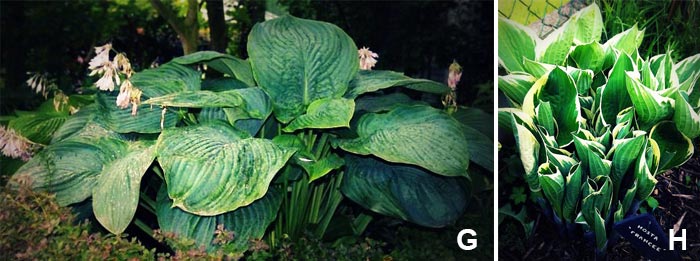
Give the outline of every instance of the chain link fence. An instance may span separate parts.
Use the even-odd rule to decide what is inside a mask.
[[[537,33],[540,38],[543,38],[566,22],[569,18],[579,10],[585,7],[593,2],[593,0],[501,0],[498,4],[498,9],[499,15],[518,22],[531,28]]]

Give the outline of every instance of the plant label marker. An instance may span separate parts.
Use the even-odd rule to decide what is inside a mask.
[[[642,215],[634,216],[625,219],[614,225],[614,230],[626,239],[645,257],[654,260],[681,260],[677,251],[669,250],[669,240],[659,224],[651,214],[647,213]]]

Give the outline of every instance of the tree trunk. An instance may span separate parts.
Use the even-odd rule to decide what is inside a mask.
[[[225,53],[227,48],[228,40],[228,32],[225,21],[224,13],[223,0],[206,0],[206,5],[208,17],[208,21],[210,30],[210,49],[218,52]]]
[[[197,19],[199,11],[199,6],[196,0],[187,0],[187,12],[186,17],[182,18],[177,16],[177,12],[174,11],[171,6],[165,4],[159,0],[150,0],[151,4],[157,11],[173,28],[180,38],[184,54],[189,54],[197,51],[198,45],[198,26]]]

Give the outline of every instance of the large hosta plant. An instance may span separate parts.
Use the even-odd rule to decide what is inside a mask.
[[[327,23],[284,16],[254,26],[248,40],[248,59],[207,51],[180,57],[157,68],[136,73],[129,80],[142,94],[142,103],[138,105],[136,115],[115,105],[116,93],[98,93],[95,104],[83,108],[54,133],[51,143],[14,174],[14,180],[31,181],[34,188],[53,192],[61,205],[77,204],[91,198],[93,212],[100,224],[114,234],[121,234],[132,222],[140,205],[156,214],[160,230],[190,239],[213,250],[221,246],[212,242],[220,229],[234,231],[233,250],[242,251],[251,239],[260,239],[267,231],[272,238],[286,234],[297,237],[306,229],[322,236],[343,198],[347,198],[372,211],[429,227],[441,227],[451,223],[463,213],[468,197],[469,152],[489,150],[491,145],[468,140],[485,135],[462,123],[446,112],[397,92],[385,95],[383,89],[398,86],[439,95],[449,92],[449,87],[433,81],[411,78],[392,71],[360,71],[356,44],[340,28]],[[479,156],[476,162],[491,170],[492,158]],[[468,118],[473,112],[461,108],[453,114]],[[157,194],[144,192],[143,188],[155,185]],[[143,178],[150,173],[157,180]]]
[[[700,103],[700,55],[695,55],[675,63],[669,53],[641,58],[637,50],[645,33],[636,26],[601,43],[602,19],[598,6],[594,4],[581,11],[560,28],[541,41],[527,28],[507,19],[499,18],[499,63],[509,74],[500,76],[498,89],[508,98],[513,107],[499,110],[499,126],[515,137],[515,143],[524,171],[523,175],[544,213],[560,226],[563,236],[572,236],[578,226],[594,235],[598,254],[604,254],[610,237],[614,236],[612,225],[629,216],[637,214],[639,205],[650,197],[656,183],[655,175],[684,163],[693,153],[693,140],[700,134],[700,119],[697,114]]]

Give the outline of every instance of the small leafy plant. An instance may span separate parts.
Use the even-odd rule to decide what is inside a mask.
[[[91,65],[91,69],[105,73],[96,86],[109,92],[97,93],[94,104],[84,106],[54,132],[46,146],[16,172],[10,181],[25,180],[35,189],[55,193],[57,201],[64,206],[79,203],[91,198],[93,212],[99,223],[112,233],[120,235],[131,223],[148,232],[151,228],[134,217],[139,206],[156,216],[161,233],[190,239],[209,250],[223,250],[234,255],[247,249],[249,241],[267,236],[271,245],[288,236],[297,240],[308,230],[319,238],[324,235],[344,197],[374,212],[430,227],[442,227],[453,222],[462,214],[467,204],[470,150],[487,150],[491,145],[470,146],[469,139],[483,134],[459,122],[452,116],[467,117],[472,113],[461,107],[451,114],[398,92],[383,94],[384,89],[399,85],[417,91],[443,95],[451,92],[449,87],[433,81],[412,78],[390,71],[359,70],[358,47],[340,28],[327,23],[284,16],[255,25],[248,37],[248,60],[206,50],[178,58],[157,68],[132,74],[124,55],[116,64]],[[350,223],[358,235],[372,217],[362,214]],[[115,69],[121,70],[127,77],[117,95],[111,77],[119,81]],[[493,160],[487,155],[474,158],[476,162],[490,170]],[[99,62],[109,61],[109,54],[98,57]]]
[[[613,224],[637,212],[640,204],[649,198],[657,181],[654,175],[682,164],[691,157],[694,150],[692,139],[700,135],[700,120],[697,109],[700,104],[700,55],[695,55],[678,62],[672,60],[670,53],[642,58],[637,50],[645,32],[635,26],[600,44],[603,23],[598,6],[594,4],[581,11],[555,32],[541,40],[527,28],[507,19],[499,18],[499,64],[509,73],[499,77],[499,89],[510,101],[514,108],[504,108],[499,111],[499,125],[513,134],[524,172],[524,176],[543,213],[559,226],[561,237],[574,237],[580,226],[587,233],[594,233],[598,256],[604,255],[610,240],[614,240]]]

